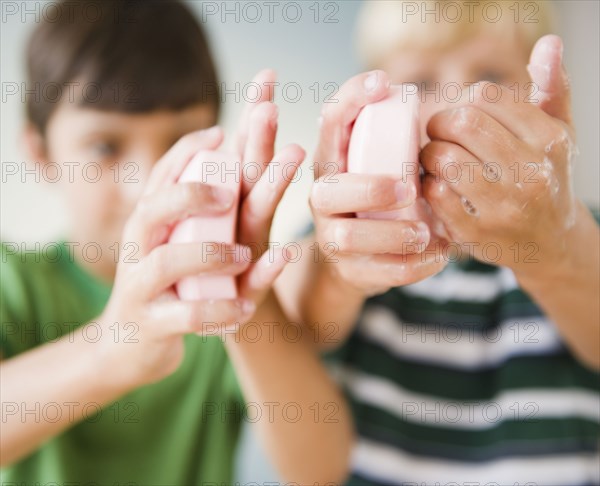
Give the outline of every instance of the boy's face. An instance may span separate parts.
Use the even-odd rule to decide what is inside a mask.
[[[178,139],[187,133],[209,127],[214,123],[215,115],[213,108],[207,105],[195,105],[179,111],[158,111],[140,114],[128,114],[72,106],[64,103],[51,117],[46,132],[46,157],[49,162],[59,164],[61,171],[61,187],[70,212],[72,228],[70,235],[78,241],[99,243],[103,250],[120,241],[122,230],[127,219],[141,195],[150,172],[157,161]]]
[[[427,90],[420,93],[422,102],[421,133],[423,142],[427,141],[426,132],[426,124],[434,113],[452,105],[452,101],[459,98],[457,84],[462,89],[466,89],[470,83],[486,80],[512,87],[513,95],[522,100],[527,96],[529,77],[526,69],[529,53],[524,44],[511,38],[502,39],[495,35],[479,33],[446,50],[405,49],[387,59],[381,67],[390,74],[393,83],[413,82],[418,84],[419,88]]]

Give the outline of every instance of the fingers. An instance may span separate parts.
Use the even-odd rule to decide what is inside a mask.
[[[429,246],[422,254],[402,255],[366,255],[362,256],[350,255],[343,255],[339,258],[344,262],[339,267],[345,279],[363,288],[372,289],[381,289],[386,290],[391,287],[408,285],[422,280],[438,273],[447,265],[448,259],[443,255],[444,243],[437,241]]]
[[[241,245],[230,245],[222,243],[209,242],[202,243],[163,244],[157,247],[145,258],[140,263],[136,272],[137,278],[132,279],[132,283],[143,298],[150,300],[184,277],[201,274],[206,275],[238,275],[247,269],[251,261],[251,253],[249,248]]]
[[[239,242],[250,245],[268,240],[271,222],[277,207],[286,189],[294,178],[295,172],[304,159],[306,153],[300,146],[293,144],[283,148],[268,165],[267,169],[245,199],[240,210],[239,237]]]
[[[245,149],[243,155],[244,166],[242,184],[242,199],[247,195],[263,173],[266,166],[273,159],[274,151],[274,146],[277,128],[278,107],[272,103],[262,103],[254,108],[250,116],[250,126],[245,145]]]
[[[480,160],[484,162],[492,162],[513,161],[515,154],[521,154],[527,149],[526,145],[508,130],[492,116],[476,106],[464,106],[451,110],[446,110],[435,114],[430,120],[427,127],[428,136],[433,140],[444,140],[462,146]]]
[[[423,192],[436,215],[443,221],[451,239],[454,241],[463,242],[467,240],[475,241],[479,241],[475,234],[466,234],[466,232],[476,231],[476,226],[474,223],[481,217],[483,207],[469,200],[466,196],[462,196],[453,191],[445,181],[439,180],[430,175],[426,175],[423,181]],[[483,213],[483,220],[491,216]]]
[[[469,123],[473,122],[482,121],[477,111],[483,112],[493,119],[516,138],[523,141],[537,141],[544,142],[547,138],[539,127],[547,125],[547,115],[534,104],[525,102],[520,97],[520,93],[504,86],[489,82],[482,81],[474,84],[463,90],[460,101],[452,103],[453,108],[438,111],[438,114],[448,112],[454,114],[457,125],[466,129],[470,128]],[[429,120],[427,130],[429,136],[429,125],[435,116]]]
[[[459,145],[444,141],[433,141],[426,145],[421,152],[420,157],[421,162],[426,172],[434,177],[436,181],[442,181],[450,185],[456,193],[465,196],[474,203],[483,202],[492,202],[497,199],[497,195],[514,187],[510,180],[509,171],[503,171],[503,166],[497,162],[481,162],[472,154]]]
[[[158,187],[174,184],[178,179],[189,162],[199,150],[213,150],[217,148],[223,140],[223,133],[220,127],[215,126],[206,130],[203,130],[190,133],[181,138],[157,163],[151,173],[144,192],[145,196],[156,191]]]
[[[247,140],[250,128],[250,119],[252,112],[256,106],[265,102],[272,102],[274,97],[274,85],[276,78],[276,73],[271,69],[264,69],[255,75],[251,83],[256,88],[257,96],[245,105],[241,116],[237,133],[236,146],[238,154],[244,154]]]
[[[334,128],[351,125],[357,117],[361,109],[366,105],[384,98],[388,93],[388,89],[390,85],[390,81],[386,72],[379,70],[363,73],[355,76],[342,85],[335,98],[338,102],[325,104],[322,113],[322,128],[326,131],[330,128]]]
[[[255,313],[255,304],[249,299],[240,298],[231,300],[212,300],[191,302],[176,300],[165,302],[156,302],[151,304],[149,311],[151,317],[149,321],[157,327],[158,332],[164,336],[195,333],[207,336],[213,335],[218,336],[229,327],[238,326],[248,320]]]
[[[547,35],[538,40],[531,53],[530,62],[527,68],[536,91],[531,94],[540,108],[552,117],[559,119],[571,126],[573,125],[571,106],[571,90],[568,76],[562,64],[563,60],[563,43],[561,37],[554,35]]]
[[[290,259],[289,251],[282,248],[271,248],[264,253],[256,263],[251,266],[249,270],[240,277],[239,286],[239,295],[255,301],[261,301],[263,297],[272,286],[278,276],[280,275],[286,264]]]
[[[323,214],[332,215],[368,211],[374,211],[403,208],[412,204],[416,198],[416,188],[414,182],[388,176],[341,173],[331,177],[327,176],[317,180],[313,184],[310,201],[313,208]]]
[[[235,194],[225,189],[201,183],[181,183],[158,189],[153,193],[146,195],[139,201],[124,230],[124,241],[138,243],[140,255],[145,256],[156,246],[165,242],[168,235],[168,227],[174,223],[190,216],[199,215],[214,215],[226,212],[230,209],[235,199]]]
[[[335,96],[335,102],[326,103],[321,114],[321,125],[319,146],[315,158],[315,180],[324,174],[332,172],[344,172],[346,156],[351,128],[361,109],[366,105],[383,99],[389,93],[390,79],[385,71],[377,70],[358,75],[352,78],[343,85]]]
[[[431,239],[429,228],[424,222],[406,221],[378,220],[351,218],[329,218],[322,224],[322,242],[330,242],[335,244],[339,253],[365,254],[363,255],[392,253],[401,254],[417,253],[423,251]]]

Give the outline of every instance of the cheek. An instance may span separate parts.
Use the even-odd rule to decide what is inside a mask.
[[[75,220],[74,223],[88,227],[96,224],[105,222],[110,219],[111,209],[118,201],[118,191],[117,186],[112,180],[113,176],[109,168],[90,163],[76,166],[70,169],[71,173],[65,175],[61,189],[72,215]]]

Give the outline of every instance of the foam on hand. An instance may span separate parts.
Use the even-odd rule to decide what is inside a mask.
[[[417,189],[417,197],[420,197],[419,162],[420,136],[419,115],[420,103],[416,85],[401,85],[391,86],[389,95],[384,99],[363,107],[353,127],[349,146],[347,170],[352,173],[387,175],[398,177],[407,182],[412,181]],[[365,212],[357,213],[357,217],[377,219],[426,220],[423,205],[416,203],[406,208],[382,212]]]
[[[208,243],[197,251],[210,252],[216,250],[215,246],[208,244],[214,242],[231,244],[235,243],[239,199],[241,184],[241,165],[239,156],[231,153],[216,151],[200,151],[192,159],[178,180],[179,183],[190,182],[199,182],[221,187],[231,191],[236,195],[233,206],[228,212],[213,216],[194,216],[182,221],[176,225],[171,234],[169,241],[173,243]],[[207,276],[203,275],[187,277],[179,281],[176,285],[177,294],[181,300],[192,301],[214,299],[234,299],[238,296],[235,276],[223,275]]]

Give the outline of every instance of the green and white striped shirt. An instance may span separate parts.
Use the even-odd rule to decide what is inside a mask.
[[[438,275],[412,285],[393,289],[382,295],[368,299],[353,333],[342,346],[327,357],[335,376],[343,386],[353,410],[358,438],[353,457],[353,474],[348,485],[372,485],[587,485],[600,483],[600,375],[582,366],[566,348],[555,326],[519,287],[512,271],[470,260],[452,263]]]

